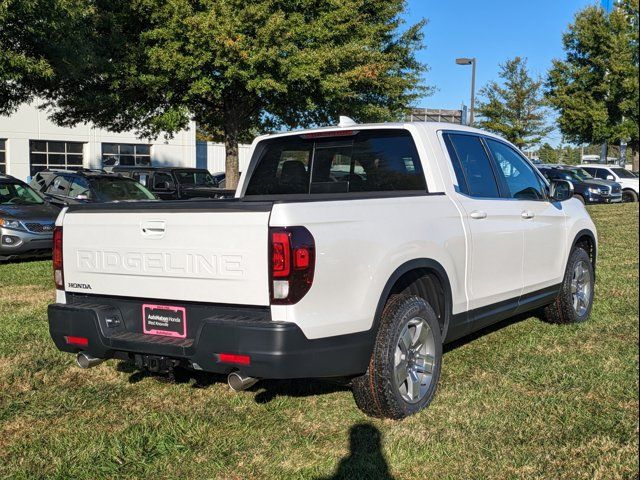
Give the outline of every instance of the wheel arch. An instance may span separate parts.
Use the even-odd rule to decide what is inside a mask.
[[[396,269],[388,279],[383,289],[377,304],[372,331],[377,334],[379,324],[383,309],[388,299],[392,294],[405,292],[423,297],[428,301],[436,313],[441,326],[442,338],[446,338],[452,313],[452,292],[449,277],[444,267],[435,260],[427,258],[421,258],[407,261]]]
[[[597,257],[597,240],[595,235],[592,231],[587,229],[583,229],[578,232],[575,236],[571,246],[570,253],[578,246],[580,246],[586,250],[591,260],[593,266],[594,272],[596,271]]]

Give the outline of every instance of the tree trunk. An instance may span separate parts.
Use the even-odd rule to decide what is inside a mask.
[[[225,185],[227,189],[236,189],[239,181],[239,153],[238,142],[240,131],[238,117],[237,104],[232,101],[224,101],[224,138],[226,158],[225,163]]]

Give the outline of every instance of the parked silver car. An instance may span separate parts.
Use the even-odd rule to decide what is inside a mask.
[[[10,260],[27,257],[45,257],[51,255],[52,245],[52,234],[55,221],[60,210],[46,201],[35,191],[25,183],[10,176],[0,175],[0,261]]]

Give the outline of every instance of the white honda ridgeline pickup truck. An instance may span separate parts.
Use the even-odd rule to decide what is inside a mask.
[[[58,299],[48,309],[50,333],[59,350],[76,353],[79,366],[86,368],[112,357],[136,362],[137,367],[165,373],[178,366],[229,375],[230,387],[240,391],[263,378],[350,377],[356,403],[367,414],[398,419],[419,411],[432,401],[440,375],[443,345],[510,316],[537,309],[552,323],[584,322],[590,315],[594,289],[597,242],[594,224],[566,181],[547,182],[514,146],[485,131],[450,124],[420,123],[351,125],[300,131],[260,137],[253,142],[251,159],[234,199],[73,205],[62,211],[56,223],[53,260]]]

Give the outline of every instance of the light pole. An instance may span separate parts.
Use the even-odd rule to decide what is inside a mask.
[[[469,125],[473,126],[474,121],[475,105],[475,88],[476,66],[476,58],[475,57],[471,58],[456,58],[456,64],[461,65],[472,65],[471,97],[470,112]]]

